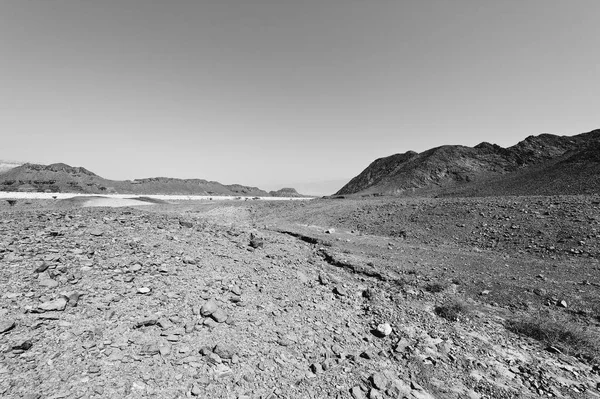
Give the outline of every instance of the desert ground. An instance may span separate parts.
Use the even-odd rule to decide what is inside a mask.
[[[600,195],[576,196],[471,198],[334,198],[305,201],[211,201],[207,200],[145,201],[146,205],[117,200],[89,203],[88,199],[19,199],[13,204],[0,200],[0,397],[11,398],[417,398],[600,398]]]

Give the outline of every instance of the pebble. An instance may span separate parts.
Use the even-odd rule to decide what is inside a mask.
[[[205,317],[208,316],[212,315],[218,308],[218,306],[215,301],[211,300],[210,300],[205,303],[202,306],[200,310],[200,314]]]
[[[39,281],[39,285],[43,287],[52,288],[58,287],[59,283],[55,280],[51,279],[43,279]]]
[[[388,380],[384,375],[383,373],[376,373],[372,374],[370,379],[373,386],[374,387],[379,390],[385,390],[387,387],[389,381]]]
[[[564,308],[567,308],[568,306],[566,301],[564,300],[559,300],[561,301],[557,301],[557,306]]]
[[[226,313],[226,312],[221,309],[218,309],[210,315],[216,322],[221,323],[225,322],[226,321],[228,317]]]
[[[151,292],[151,289],[147,287],[141,287],[137,289],[137,292],[141,294],[147,294]]]
[[[36,273],[41,273],[45,271],[49,268],[49,264],[45,262],[42,262],[39,266],[38,265],[34,271]]]
[[[351,390],[350,392],[353,398],[356,399],[366,399],[366,397],[364,393],[360,387],[358,386],[354,386]]]
[[[0,334],[2,334],[11,330],[16,326],[16,322],[13,320],[4,320],[0,321]]]
[[[378,325],[376,331],[382,336],[389,336],[392,332],[392,328],[389,323],[383,323]]]
[[[17,344],[12,346],[12,350],[15,351],[26,351],[30,349],[33,345],[33,343],[29,340],[22,340],[17,342]]]
[[[323,373],[323,368],[321,364],[319,363],[314,363],[310,365],[310,367],[311,371],[315,374],[319,374]]]
[[[131,272],[137,272],[141,270],[142,268],[142,266],[138,263],[137,263],[133,265],[129,268],[130,273]]]
[[[235,356],[237,351],[235,347],[227,345],[219,344],[214,347],[213,352],[223,359],[231,359]]]
[[[182,260],[184,264],[195,265],[197,264],[197,261],[193,258],[189,256],[184,256]]]
[[[45,302],[39,305],[37,309],[37,310],[41,312],[50,311],[63,311],[66,307],[68,302],[66,298],[62,297],[52,301]]]

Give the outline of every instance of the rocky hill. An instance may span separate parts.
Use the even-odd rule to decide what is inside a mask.
[[[275,191],[270,191],[269,194],[274,197],[285,197],[290,198],[305,197],[305,196],[297,192],[297,190],[293,188],[282,188],[282,189]]]
[[[0,191],[64,192],[97,194],[106,193],[137,194],[223,195],[242,196],[270,196],[267,192],[255,187],[250,187],[236,184],[226,185],[217,182],[200,179],[181,179],[161,177],[121,181],[117,181],[105,179],[82,167],[74,167],[61,163],[46,165],[32,164],[28,163],[13,168],[0,174]]]
[[[598,149],[600,145],[600,129],[574,136],[559,136],[548,134],[531,136],[511,147],[507,148],[484,142],[474,147],[451,145],[434,148],[421,153],[411,151],[378,159],[342,188],[336,195],[360,194],[415,195],[487,195],[541,195],[595,193],[600,192],[600,186],[597,172],[600,168]]]

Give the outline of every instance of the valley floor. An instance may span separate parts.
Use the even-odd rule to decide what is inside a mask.
[[[0,396],[11,398],[165,398],[197,396],[211,398],[527,398],[531,397],[600,398],[600,261],[600,204],[597,196],[578,197],[525,197],[482,199],[356,199],[291,202],[190,201],[141,207],[81,208],[76,202],[39,200],[0,205]]]

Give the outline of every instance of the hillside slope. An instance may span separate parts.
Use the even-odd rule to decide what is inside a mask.
[[[421,153],[409,152],[378,159],[342,188],[336,195],[360,194],[421,195],[539,195],[597,193],[600,188],[597,173],[600,168],[597,152],[600,141],[600,129],[575,136],[559,136],[547,134],[529,137],[514,146],[507,148],[485,142],[473,147],[451,145],[434,148]]]

